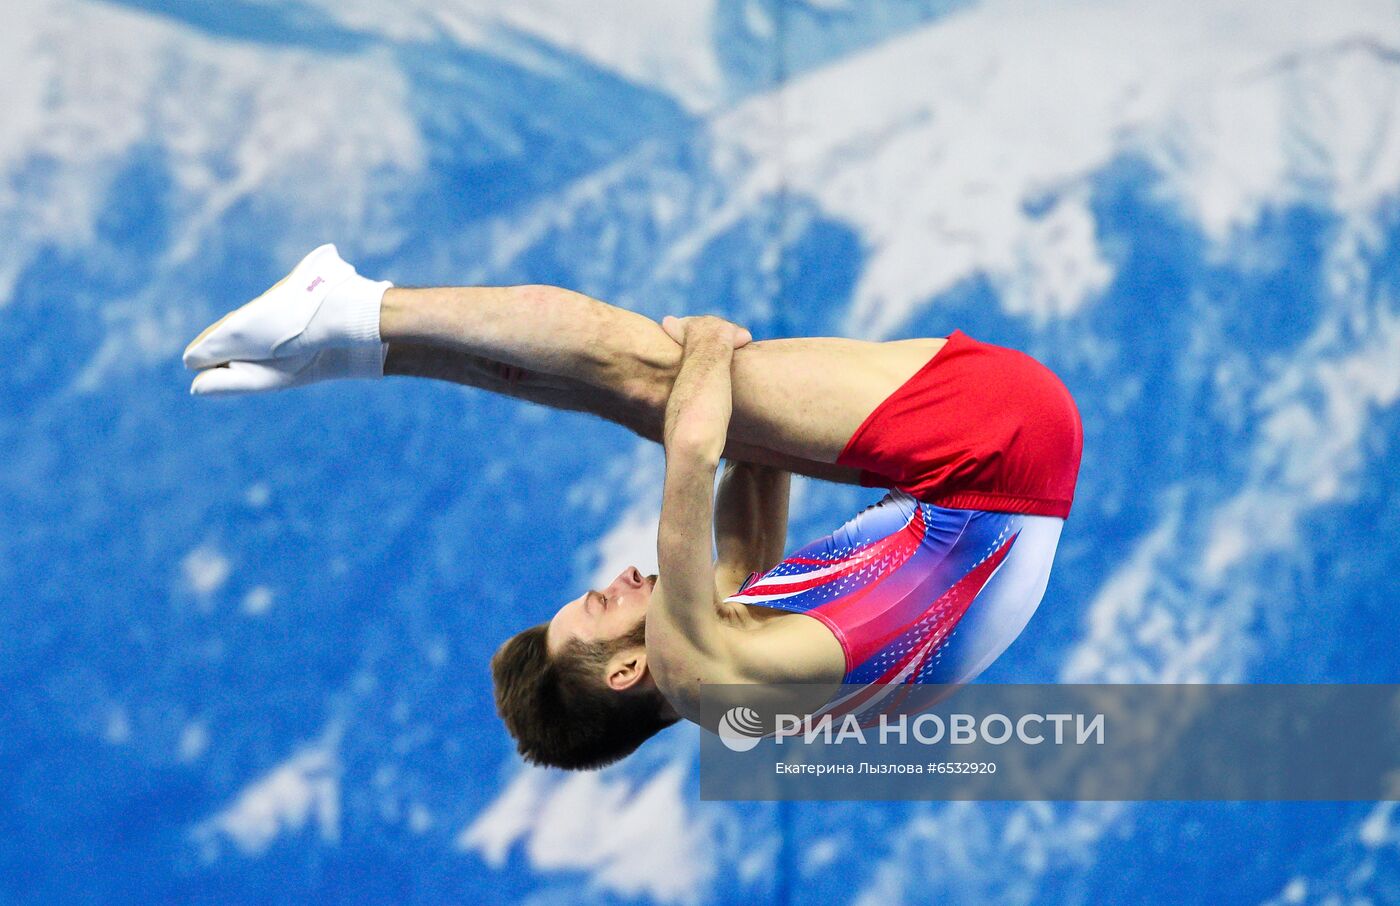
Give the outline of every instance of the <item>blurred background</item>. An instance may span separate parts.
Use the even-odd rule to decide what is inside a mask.
[[[1396,682],[1400,511],[1400,4],[1392,0],[1069,0],[1059,3],[940,0],[267,0],[5,0],[0,38],[0,684],[0,897],[4,902],[711,903],[1400,903],[1400,819],[1392,804],[723,803],[697,800],[695,727],[669,730],[619,767],[577,775],[523,767],[494,714],[486,662],[499,641],[629,564],[653,569],[661,453],[617,427],[420,380],[333,383],[260,398],[192,399],[178,354],[200,327],[263,290],[316,244],[332,240],[363,273],[408,285],[555,282],[649,314],[721,313],[757,335],[944,336],[953,329],[1029,352],[1056,369],[1079,400],[1087,437],[1079,490],[1046,598],[1026,633],[984,677],[990,681]],[[797,481],[790,544],[826,534],[879,492]]]

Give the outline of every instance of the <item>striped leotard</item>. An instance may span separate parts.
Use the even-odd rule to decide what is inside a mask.
[[[871,413],[850,440],[836,463],[858,468],[862,484],[892,488],[889,494],[827,537],[806,546],[762,574],[753,574],[729,601],[806,614],[821,621],[838,638],[845,655],[846,684],[965,683],[983,671],[1022,631],[1044,594],[1063,523],[1070,510],[1084,440],[1078,412],[1067,389],[1050,370],[1023,353],[988,344],[955,330],[929,362]],[[873,693],[853,693],[848,709],[870,705]]]
[[[846,657],[845,683],[958,683],[973,678],[1012,641],[1028,621],[1045,589],[1063,520],[1057,517],[946,508],[920,502],[897,489],[826,537],[804,547],[768,571],[753,574],[729,601],[809,614],[827,626],[839,641]]]

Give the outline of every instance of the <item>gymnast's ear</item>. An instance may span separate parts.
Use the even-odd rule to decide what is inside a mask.
[[[606,668],[605,682],[612,690],[620,692],[627,691],[637,686],[648,674],[645,647],[634,647],[617,653],[610,658]]]

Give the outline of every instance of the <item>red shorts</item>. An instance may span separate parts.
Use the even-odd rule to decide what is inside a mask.
[[[1027,354],[978,341],[955,329],[932,359],[869,415],[848,442],[836,464],[860,469],[861,485],[899,489],[924,502],[944,507],[1066,517],[1070,511],[1082,452],[1083,432],[1078,412],[1070,393],[1053,373]]]

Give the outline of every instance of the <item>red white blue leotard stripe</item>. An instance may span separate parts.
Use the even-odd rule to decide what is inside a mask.
[[[955,638],[963,618],[1012,551],[1027,520],[1063,521],[1021,514],[945,508],[916,500],[896,490],[830,535],[799,550],[767,572],[752,575],[729,601],[807,614],[822,621],[837,637],[846,656],[846,684],[965,682],[962,666],[944,663],[944,655]],[[1025,625],[1020,617],[1011,638]]]

